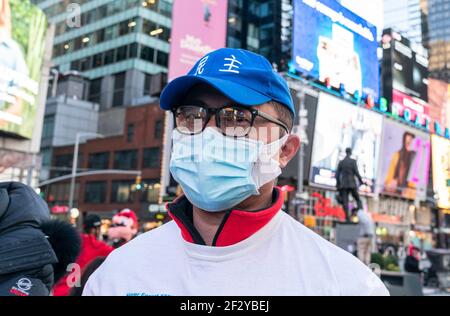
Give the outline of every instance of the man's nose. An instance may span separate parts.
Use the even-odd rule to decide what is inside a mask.
[[[212,114],[210,117],[210,118],[208,122],[205,127],[205,128],[208,127],[217,127],[216,122],[216,118],[215,114]]]

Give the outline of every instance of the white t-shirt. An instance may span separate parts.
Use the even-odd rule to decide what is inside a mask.
[[[184,240],[177,225],[173,221],[140,236],[113,252],[100,267],[93,273],[85,287],[83,295],[154,296],[268,296],[293,295],[389,295],[381,280],[355,257],[322,238],[280,210],[270,222],[250,237],[236,244],[225,247],[212,247],[190,243]]]

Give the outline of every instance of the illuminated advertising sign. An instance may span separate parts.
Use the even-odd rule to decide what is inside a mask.
[[[441,128],[441,121],[439,111],[436,106],[436,102],[441,102],[443,98],[441,91],[443,89],[432,89],[428,86],[432,80],[428,78],[428,55],[425,49],[417,46],[417,52],[413,50],[408,39],[395,32],[390,29],[386,29],[383,33],[382,43],[383,51],[382,71],[383,83],[383,95],[386,100],[386,106],[381,107],[381,102],[379,109],[383,112],[389,113],[394,117],[415,125],[428,131],[433,131],[441,135],[445,135],[445,128]],[[434,84],[434,88],[440,88],[439,85]],[[429,96],[431,102],[428,104]]]
[[[339,161],[345,157],[345,148],[352,148],[353,152],[353,158],[357,160],[358,168],[363,180],[370,185],[361,187],[361,191],[371,195],[375,190],[375,184],[378,167],[378,161],[382,130],[382,125],[383,119],[381,115],[369,110],[355,106],[343,100],[325,93],[321,93],[319,97],[319,103],[317,111],[314,137],[311,162],[310,183],[315,186],[334,188],[336,184],[335,174]]]
[[[446,128],[450,127],[450,85],[445,81],[429,78],[428,91],[428,102],[430,110],[430,117],[433,122],[430,130],[436,133],[438,131],[441,136],[445,136]]]
[[[171,40],[171,47],[169,65],[169,81],[175,78],[186,74],[202,56],[214,50],[225,47],[226,43],[227,17],[227,0],[175,0],[173,6]]]
[[[0,130],[7,133],[29,138],[33,131],[41,73],[44,51],[44,43],[47,26],[46,18],[43,12],[27,0],[0,0]]]
[[[409,40],[399,34],[389,29],[384,31],[382,40],[385,56],[389,62],[392,73],[392,88],[410,96],[428,102],[428,79],[429,75],[428,68],[428,57],[424,49],[422,54],[421,54],[413,50],[409,41]]]
[[[408,122],[416,124],[418,126],[424,126],[430,123],[429,108],[427,103],[419,99],[410,97],[410,96],[396,90],[392,90],[392,95],[391,114],[395,117],[401,118]]]
[[[434,191],[437,196],[436,202],[438,207],[448,209],[450,208],[450,140],[444,138],[436,135],[432,135],[432,161],[433,187]]]
[[[425,200],[427,187],[430,161],[430,139],[429,135],[416,129],[408,127],[404,124],[399,123],[391,120],[385,119],[384,121],[382,143],[381,150],[380,173],[378,177],[378,186],[381,193],[397,196],[410,199],[416,199]]]
[[[341,88],[341,83],[349,94],[357,92],[360,96],[369,95],[378,101],[379,96],[379,70],[377,52],[377,28],[342,6],[336,0],[295,0],[294,5],[293,64],[296,70],[328,84],[336,88]]]

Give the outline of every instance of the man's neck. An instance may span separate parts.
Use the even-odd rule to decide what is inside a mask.
[[[226,213],[225,211],[221,212],[208,212],[200,209],[193,205],[193,222],[194,226],[202,237],[204,241],[207,246],[212,246],[214,238],[223,220]],[[268,208],[272,203],[273,186],[268,190],[260,190],[261,194],[257,196],[253,196],[249,198],[234,208],[241,210],[246,211],[253,211]]]

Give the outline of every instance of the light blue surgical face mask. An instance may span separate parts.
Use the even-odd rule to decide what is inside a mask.
[[[262,142],[245,138],[233,138],[225,136],[214,128],[209,127],[202,133],[191,136],[182,134],[175,130],[173,134],[173,147],[170,165],[170,171],[174,178],[181,186],[186,196],[191,203],[200,209],[211,212],[217,212],[229,209],[237,205],[252,195],[259,195],[258,189],[266,183],[276,178],[281,172],[278,161],[274,160],[273,156],[277,153],[286,140],[287,136],[273,143],[266,145]]]

